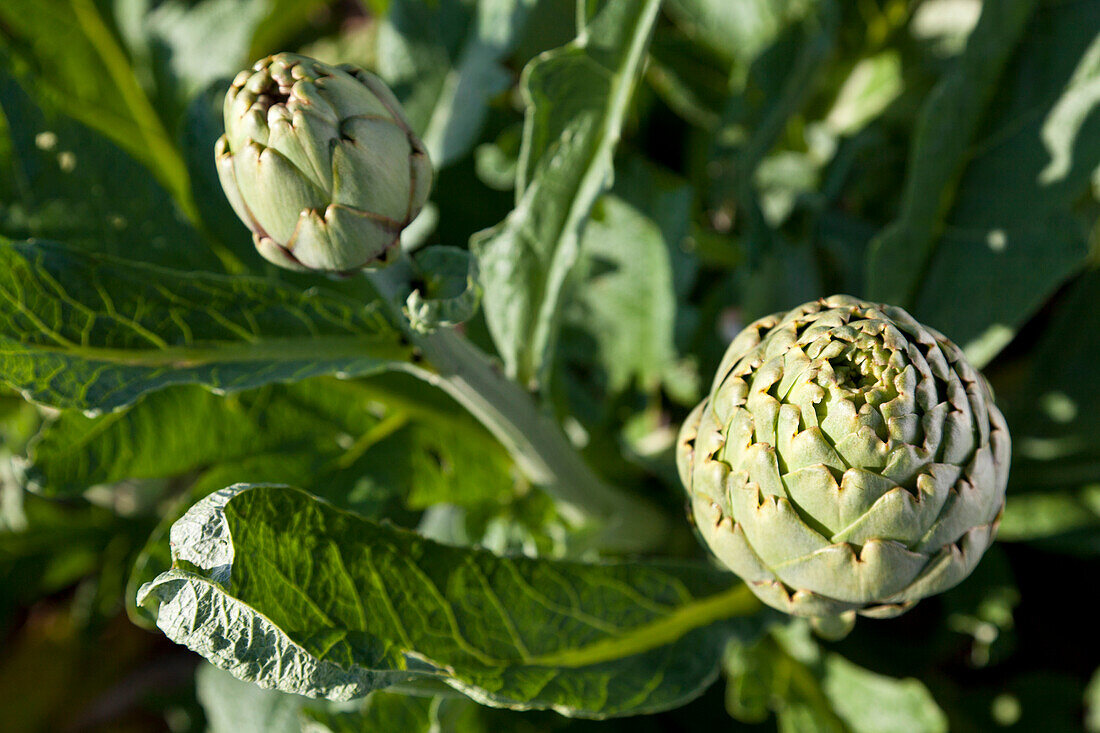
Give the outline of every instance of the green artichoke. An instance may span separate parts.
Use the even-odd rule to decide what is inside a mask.
[[[708,396],[691,414],[680,432],[677,460],[696,526],[716,558],[744,579],[763,602],[793,615],[814,617],[822,623],[850,624],[856,614],[886,618],[904,612],[922,598],[947,590],[967,577],[993,539],[1003,509],[1011,438],[986,381],[966,360],[958,347],[899,308],[834,296],[752,322],[728,347]]]
[[[334,67],[300,55],[282,53],[264,59],[235,78],[224,102],[225,134],[218,140],[215,153],[221,183],[235,212],[252,232],[257,251],[268,260],[288,269],[342,272],[385,264],[395,251],[401,231],[419,214],[431,188],[432,168],[423,145],[410,128],[397,99],[377,76],[348,65]]]

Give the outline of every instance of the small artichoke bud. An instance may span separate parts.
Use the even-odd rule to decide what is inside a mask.
[[[1009,431],[984,378],[967,361],[958,347],[899,308],[835,296],[757,320],[729,345],[707,398],[692,412],[681,431],[676,459],[696,526],[716,558],[744,579],[762,601],[789,614],[810,617],[833,636],[843,635],[855,616],[888,617],[900,614],[923,598],[953,587],[969,575],[993,539],[1004,505],[1010,450]]]
[[[421,140],[413,133],[394,94],[374,75],[350,65],[333,66],[302,56],[282,52],[264,59],[235,77],[224,103],[225,134],[217,141],[215,153],[221,184],[235,212],[252,232],[256,248],[267,260],[288,269],[339,272],[382,266],[395,254],[401,231],[416,217],[427,199],[432,181],[432,168]]]

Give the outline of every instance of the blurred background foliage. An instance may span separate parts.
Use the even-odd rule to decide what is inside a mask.
[[[967,582],[894,621],[863,621],[845,642],[819,645],[796,626],[727,655],[725,680],[685,708],[640,720],[577,723],[553,714],[492,711],[460,698],[409,698],[380,692],[353,706],[325,706],[238,683],[152,632],[132,604],[135,586],[166,561],[165,528],[195,498],[235,480],[285,480],[438,536],[512,552],[565,553],[558,518],[544,495],[518,484],[505,453],[455,405],[394,375],[340,383],[325,378],[215,398],[199,388],[172,388],[104,418],[33,406],[11,391],[0,396],[0,729],[13,731],[552,730],[913,730],[1008,731],[1100,730],[1100,638],[1091,591],[1100,556],[1100,11],[1097,0],[665,0],[617,152],[613,188],[597,202],[585,234],[546,400],[600,473],[680,511],[671,451],[675,430],[734,333],[753,318],[837,291],[897,303],[960,344],[989,377],[1012,426],[1014,458],[1001,539]],[[405,243],[467,246],[471,235],[504,219],[513,206],[525,105],[519,82],[526,63],[576,36],[574,2],[548,0],[3,0],[0,17],[0,234],[11,239],[41,238],[180,269],[264,273],[307,288],[320,279],[272,271],[260,261],[218,187],[212,153],[228,78],[261,55],[287,49],[375,70],[396,90],[440,171],[432,200]],[[467,333],[488,348],[486,323],[476,320]],[[359,296],[363,285],[351,280],[325,284]],[[206,430],[173,430],[174,419]]]

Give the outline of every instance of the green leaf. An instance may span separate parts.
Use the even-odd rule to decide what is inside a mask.
[[[387,417],[383,404],[371,401],[372,392],[355,383],[322,378],[291,385],[273,385],[222,397],[198,386],[183,386],[148,394],[130,409],[93,417],[69,410],[47,423],[29,447],[26,477],[44,496],[79,493],[89,486],[129,479],[172,477],[213,464],[236,461],[261,453],[300,451],[331,459],[368,435],[378,440],[405,426],[410,418],[400,409]],[[374,433],[387,418],[391,420],[385,432]]]
[[[418,286],[407,298],[404,309],[412,328],[423,333],[429,333],[441,327],[452,327],[467,321],[476,313],[481,293],[478,275],[478,260],[466,250],[447,246],[435,246],[422,250],[415,255],[416,278]]]
[[[0,314],[0,377],[31,399],[64,408],[103,411],[125,406],[147,392],[176,384],[199,384],[226,392],[324,374],[361,375],[384,368],[410,353],[402,337],[386,320],[377,303],[365,305],[322,291],[300,291],[267,280],[175,271],[87,254],[52,243],[0,243],[0,295],[7,304]]]
[[[914,315],[956,338],[976,364],[982,365],[995,355],[1022,323],[1042,306],[1058,286],[1082,266],[1089,249],[1089,229],[1095,216],[1078,216],[1073,208],[1088,191],[1092,173],[1100,163],[1100,49],[1100,6],[1086,3],[1044,7],[1037,11],[1008,71],[1013,82],[994,100],[999,112],[986,126],[988,138],[970,162],[955,194],[953,208],[916,301]],[[968,296],[949,305],[942,299],[950,292]],[[1041,38],[1058,37],[1058,44],[1044,44]]]
[[[307,709],[302,712],[307,722],[302,730],[309,733],[371,733],[390,730],[405,733],[448,733],[453,729],[441,726],[436,713],[438,700],[428,697],[420,697],[376,691],[370,694],[358,709],[351,711],[341,711],[329,709]]]
[[[143,606],[137,603],[138,590],[145,584],[171,569],[173,561],[169,538],[172,525],[183,516],[192,505],[225,486],[244,481],[265,482],[293,481],[306,486],[317,474],[323,459],[307,452],[281,452],[272,454],[258,453],[233,463],[223,463],[202,473],[189,488],[162,511],[157,525],[148,535],[133,561],[126,584],[126,611],[132,622],[140,627],[151,630],[155,628],[157,605],[151,600]],[[360,511],[364,508],[360,502],[356,509]]]
[[[657,0],[625,0],[603,3],[579,31],[576,41],[537,57],[525,68],[523,86],[527,115],[517,175],[516,208],[498,226],[474,236],[470,245],[480,257],[486,319],[509,374],[526,384],[544,380],[560,319],[562,291],[579,256],[581,234],[592,206],[612,180],[612,154],[619,139],[633,89],[641,73],[647,44],[660,4]]]
[[[136,60],[135,65],[156,82],[155,90],[159,113],[173,121],[195,96],[215,80],[232,77],[254,60],[250,55],[250,44],[259,24],[274,3],[270,0],[203,0],[196,2],[181,0],[135,0],[129,14],[118,11],[120,28]]]
[[[168,192],[159,185],[151,173],[103,136],[60,115],[47,116],[15,81],[0,71],[0,107],[9,124],[13,156],[11,176],[16,184],[15,196],[0,207],[0,225],[4,234],[16,238],[37,237],[64,240],[82,248],[162,265],[219,271],[222,265],[196,231],[181,218]]]
[[[419,0],[392,0],[389,12],[378,31],[378,72],[393,86],[401,99],[414,129],[419,130],[434,165],[441,169],[466,154],[478,140],[492,100],[512,85],[512,74],[501,64],[514,49],[525,27],[529,15],[537,0],[485,0],[475,3],[464,0],[441,0],[435,3],[424,3]]]
[[[581,247],[581,261],[577,268],[578,287],[576,300],[567,307],[564,319],[567,325],[587,338],[569,338],[570,342],[587,352],[587,361],[595,361],[606,371],[609,392],[622,392],[635,378],[644,387],[652,389],[674,361],[676,353],[673,343],[676,307],[670,252],[659,227],[647,216],[617,196],[607,195],[599,200],[585,229]]]
[[[237,274],[247,271],[262,271],[268,264],[257,254],[250,232],[233,211],[222,189],[213,152],[217,138],[224,132],[222,108],[229,81],[224,79],[216,81],[196,95],[184,112],[181,123],[180,143],[189,175],[192,197],[205,231],[219,246],[218,252],[227,271]],[[180,267],[179,260],[163,262],[169,266]],[[173,253],[178,257],[178,248],[173,248]]]
[[[515,480],[509,455],[492,436],[449,399],[439,399],[418,380],[394,375],[359,382],[317,377],[294,385],[271,385],[221,398],[195,386],[175,387],[147,395],[129,408],[92,418],[67,410],[45,425],[32,445],[23,472],[39,494],[75,496],[90,486],[136,478],[174,478],[201,471],[187,490],[165,511],[135,561],[129,578],[128,609],[137,624],[153,621],[132,603],[138,587],[172,566],[167,536],[171,525],[193,504],[219,488],[243,481],[292,482],[360,514],[400,522],[417,522],[417,515],[409,511],[442,502],[494,516],[510,503]]]
[[[1100,359],[1100,317],[1094,304],[1100,296],[1100,269],[1084,273],[1058,301],[1022,374],[998,388],[998,398],[1003,404],[1013,439],[1013,461],[1010,473],[1009,496],[999,537],[1010,541],[1041,540],[1045,548],[1081,554],[1100,554],[1100,450],[1094,437],[1100,429],[1100,393],[1096,385],[1096,365]]]
[[[207,663],[202,663],[196,671],[196,695],[205,712],[210,733],[299,733],[302,729],[298,712],[308,698],[266,689],[241,681],[229,674]]]
[[[905,306],[911,305],[920,283],[920,278],[934,251],[936,235],[950,206],[951,189],[965,169],[968,149],[979,129],[983,116],[995,93],[997,83],[1026,27],[1038,0],[1001,0],[985,4],[978,25],[970,35],[965,51],[951,72],[937,85],[923,106],[913,141],[902,209],[897,221],[872,246],[868,271],[868,294],[873,299]]]
[[[877,674],[853,664],[837,653],[823,651],[811,637],[806,623],[800,622],[759,641],[752,647],[732,644],[724,663],[728,678],[727,707],[735,718],[748,722],[762,722],[770,708],[777,714],[779,731],[814,731],[844,733],[906,733],[947,731],[947,719],[924,686],[915,679],[900,680]]]
[[[1100,162],[1100,118],[1094,113],[1100,103],[1100,34],[1100,7],[1090,3],[1048,4],[1031,13],[1033,2],[986,3],[981,19],[954,70],[937,86],[922,111],[913,147],[902,211],[895,223],[871,246],[868,283],[870,297],[910,307],[917,318],[941,330],[960,344],[979,367],[989,361],[1068,276],[1080,268],[1087,252],[1088,224],[1075,216],[1073,207],[1088,189],[1090,175]]]
[[[1088,733],[1096,733],[1100,732],[1100,668],[1093,675],[1086,689],[1085,697],[1086,713],[1085,727]]]
[[[747,65],[775,40],[784,27],[802,18],[816,3],[802,0],[667,0],[667,12],[688,35],[732,61]]]
[[[439,545],[409,532],[349,514],[288,487],[237,485],[196,504],[172,529],[174,568],[140,590],[141,603],[159,602],[158,626],[173,640],[184,644],[241,678],[286,691],[338,700],[352,698],[405,680],[442,680],[481,703],[514,708],[551,708],[571,716],[600,717],[651,712],[676,706],[697,694],[712,681],[724,639],[758,633],[758,604],[743,585],[729,585],[732,576],[705,567],[644,562],[596,565],[497,556],[485,551]]]
[[[946,717],[937,706],[927,688],[914,678],[899,680],[874,673],[848,661],[838,654],[827,654],[824,660],[822,682],[823,690],[841,718],[854,733],[876,733],[922,731],[944,731],[948,730]]]
[[[137,159],[146,164],[186,210],[190,207],[186,169],[171,136],[139,82],[135,70],[111,28],[111,19],[103,15],[95,0],[6,0],[0,8],[0,42],[28,66],[37,87],[64,112],[108,136]]]

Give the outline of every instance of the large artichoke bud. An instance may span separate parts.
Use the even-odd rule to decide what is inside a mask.
[[[221,183],[235,212],[252,232],[259,254],[277,265],[295,270],[344,271],[384,264],[396,248],[401,231],[417,216],[429,193],[433,172],[423,145],[410,128],[397,99],[377,76],[348,65],[334,67],[300,55],[281,53],[262,60],[235,78],[224,103],[225,134],[218,140],[215,153]]]
[[[719,560],[743,578],[762,601],[789,614],[813,617],[842,634],[855,616],[890,617],[906,611],[921,598],[947,590],[967,577],[993,539],[1004,503],[1010,447],[1008,430],[987,383],[952,342],[899,308],[834,296],[752,322],[729,346],[707,397],[691,414],[679,434],[678,465],[698,530]]]

